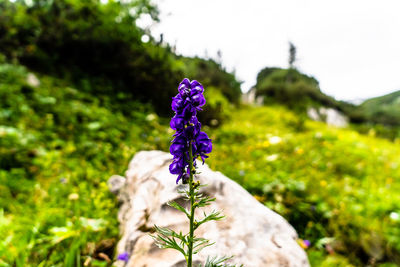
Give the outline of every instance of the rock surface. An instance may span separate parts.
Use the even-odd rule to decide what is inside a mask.
[[[200,173],[197,177],[202,183],[209,185],[203,189],[205,194],[216,197],[216,201],[204,211],[215,209],[222,211],[226,218],[217,222],[209,222],[204,224],[196,231],[196,235],[210,239],[215,244],[194,256],[194,261],[198,263],[204,262],[208,255],[213,256],[235,256],[229,263],[236,264],[242,264],[247,267],[276,266],[309,266],[306,254],[296,241],[297,235],[294,229],[280,216],[261,204],[239,185],[222,174],[209,169],[207,165],[198,164]],[[185,203],[180,199],[175,182],[176,177],[169,173],[168,166],[171,161],[171,156],[165,152],[157,151],[143,151],[136,154],[130,163],[123,186],[119,184],[124,181],[120,177],[114,176],[109,183],[115,192],[115,183],[120,189],[117,194],[122,204],[119,212],[120,230],[122,236],[117,247],[117,254],[129,253],[129,262],[117,261],[115,266],[142,267],[173,267],[186,266],[182,255],[177,251],[170,249],[159,249],[149,235],[154,225],[169,227],[175,230],[187,232],[188,226],[187,218],[181,213],[165,204],[170,200],[174,200],[181,204]],[[202,209],[197,216],[202,218]]]
[[[316,121],[321,121],[325,122],[329,125],[330,125],[343,128],[348,126],[348,118],[341,112],[335,109],[331,108],[320,107],[319,109],[311,107],[307,111],[308,117]]]
[[[264,97],[262,96],[256,96],[256,88],[254,87],[252,87],[249,91],[243,94],[242,95],[242,99],[243,103],[256,105],[260,106],[263,105],[264,99]]]

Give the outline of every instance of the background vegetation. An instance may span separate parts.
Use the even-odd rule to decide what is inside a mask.
[[[242,185],[261,202],[284,216],[297,230],[302,240],[311,240],[307,251],[313,266],[397,266],[400,262],[400,208],[399,204],[400,174],[398,116],[398,94],[370,100],[359,106],[339,102],[319,91],[318,81],[294,69],[265,68],[259,74],[256,87],[258,95],[267,96],[264,108],[241,105],[240,81],[214,60],[178,56],[168,45],[150,38],[149,42],[141,42],[147,31],[136,26],[136,20],[145,14],[157,21],[157,7],[144,0],[125,3],[113,0],[104,5],[95,0],[65,0],[55,1],[37,0],[32,1],[0,1],[0,266],[110,266],[118,236],[117,201],[108,191],[106,181],[113,174],[123,175],[132,156],[139,150],[158,149],[167,151],[172,133],[169,128],[170,98],[176,94],[177,83],[184,77],[197,79],[206,86],[207,105],[201,119],[214,141],[214,151],[208,162],[212,168],[221,171]],[[328,106],[342,111],[355,122],[346,129],[339,129],[308,120],[303,113],[309,106]]]
[[[294,68],[285,69],[272,67],[266,67],[258,73],[256,85],[254,87],[257,97],[261,97],[266,105],[278,103],[287,107],[305,116],[310,107],[317,108],[326,107],[335,109],[345,115],[353,124],[353,128],[362,133],[367,133],[372,130],[376,135],[394,140],[400,136],[400,91],[394,92],[390,94],[366,100],[359,105],[337,100],[321,92],[318,81],[313,77],[308,76],[300,72]]]

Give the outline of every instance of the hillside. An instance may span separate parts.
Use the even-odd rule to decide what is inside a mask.
[[[130,159],[139,150],[160,149],[167,152],[173,131],[169,130],[169,118],[159,118],[149,106],[130,101],[117,101],[113,98],[77,90],[65,81],[37,74],[38,81],[32,83],[33,77],[27,69],[18,65],[0,64],[0,217],[0,266],[77,266],[89,261],[92,266],[107,266],[107,257],[112,259],[118,232],[117,216],[118,202],[108,191],[106,181],[112,174],[123,174]],[[264,107],[246,107],[231,109],[225,123],[219,128],[211,129],[204,127],[214,141],[214,150],[208,161],[211,167],[226,174],[242,185],[261,202],[284,216],[296,229],[302,239],[312,241],[308,251],[311,261],[317,266],[360,266],[372,261],[379,263],[399,263],[400,200],[398,193],[400,189],[400,144],[361,134],[351,130],[331,128],[322,123],[308,121],[278,104]],[[210,89],[206,100],[212,104],[215,99],[223,99],[219,93]]]
[[[300,111],[304,111],[311,106],[316,107],[322,106],[335,108],[342,111],[342,105],[332,97],[329,96],[321,92],[318,81],[314,77],[308,76],[293,68],[289,69],[276,68],[272,67],[266,67],[259,72],[257,76],[257,82],[255,86],[256,91],[256,95],[264,98],[264,103],[268,104],[275,103],[283,104],[294,110]]]
[[[392,93],[378,97],[372,98],[367,100],[360,104],[359,109],[364,113],[368,120],[373,122],[391,126],[400,126],[400,90]]]

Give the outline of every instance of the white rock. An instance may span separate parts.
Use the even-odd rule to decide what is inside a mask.
[[[254,87],[252,87],[249,91],[243,94],[242,95],[242,99],[243,103],[247,104],[251,104],[261,106],[264,102],[264,96],[257,96],[256,93],[256,88]]]
[[[117,194],[125,184],[126,180],[125,177],[123,177],[118,175],[114,175],[110,177],[107,183],[109,188],[110,192],[114,194]]]
[[[260,203],[239,185],[222,174],[211,170],[207,165],[202,165],[198,163],[198,178],[202,184],[208,184],[204,189],[204,193],[216,197],[216,201],[204,211],[219,210],[227,217],[219,222],[209,222],[202,225],[196,232],[197,236],[207,238],[216,243],[194,257],[195,263],[203,263],[208,256],[235,256],[229,263],[242,264],[247,267],[276,266],[310,266],[305,252],[296,242],[297,234],[290,224],[283,218]],[[168,168],[171,161],[171,156],[165,152],[157,151],[144,151],[136,154],[129,166],[125,185],[119,193],[123,203],[119,212],[120,230],[122,236],[117,247],[117,254],[127,252],[131,255],[127,264],[121,261],[116,262],[116,266],[143,267],[171,267],[186,266],[182,255],[177,251],[170,249],[159,249],[149,235],[151,230],[154,225],[169,227],[177,231],[188,232],[188,222],[186,216],[165,204],[172,199],[180,203],[185,203],[177,192],[176,177],[169,173]],[[201,219],[203,208],[197,215]]]
[[[337,110],[332,108],[328,108],[322,107],[318,109],[312,107],[307,110],[307,114],[310,119],[317,121],[321,121],[325,122],[329,125],[335,126],[338,127],[346,127],[348,124],[348,119],[344,114]]]
[[[242,94],[242,102],[248,104],[255,104],[256,102],[256,91],[255,87],[253,87],[247,92]]]
[[[313,107],[312,107],[307,110],[307,114],[309,118],[315,121],[320,121],[321,119],[319,114],[317,110]]]

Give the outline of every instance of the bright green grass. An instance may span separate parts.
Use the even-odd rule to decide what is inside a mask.
[[[224,173],[242,185],[259,200],[288,219],[297,230],[301,238],[312,240],[312,245],[309,251],[310,258],[316,267],[322,265],[322,261],[329,266],[337,266],[340,261],[343,266],[347,266],[347,260],[339,255],[347,256],[352,264],[360,265],[366,262],[399,262],[400,242],[400,219],[396,218],[400,213],[400,144],[381,139],[361,135],[351,130],[329,127],[322,123],[302,120],[294,114],[279,106],[271,107],[244,108],[232,114],[233,120],[214,132],[211,137],[214,141],[214,149],[209,161],[211,167]],[[328,257],[324,245],[331,251],[332,255]]]

